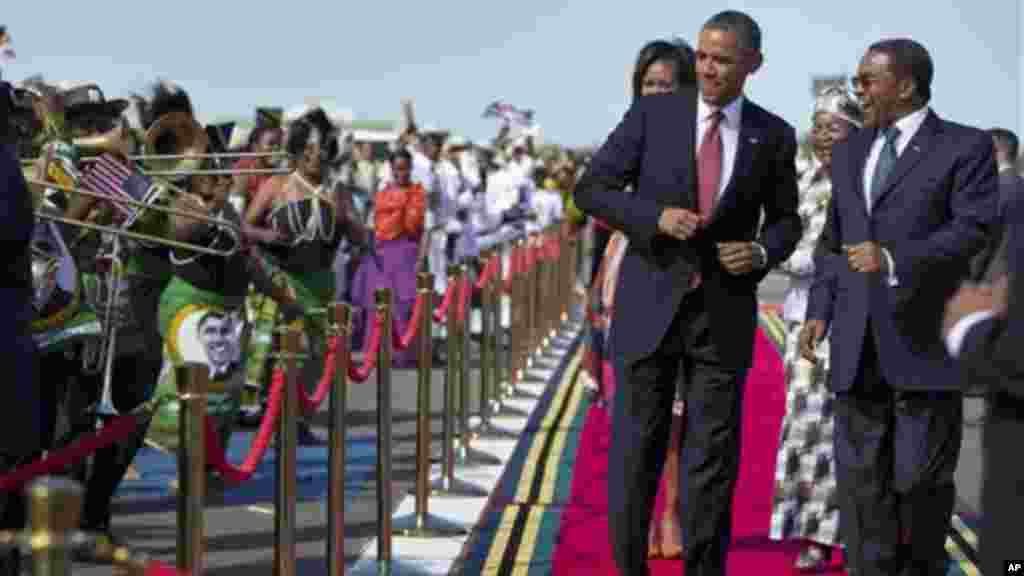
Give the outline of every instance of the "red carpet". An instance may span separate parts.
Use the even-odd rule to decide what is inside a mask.
[[[771,509],[776,450],[785,400],[782,361],[772,342],[759,329],[756,337],[754,364],[747,378],[743,416],[742,457],[733,509],[733,541],[728,562],[728,574],[740,576],[798,574],[790,567],[799,549],[796,544],[772,542],[768,537]],[[610,416],[603,408],[593,406],[588,413],[574,466],[571,496],[562,515],[552,573],[556,576],[580,575],[613,576],[619,573],[612,559],[607,521],[607,451],[610,444],[611,427]],[[650,561],[653,576],[683,574],[682,561]],[[820,574],[844,574],[837,568]]]

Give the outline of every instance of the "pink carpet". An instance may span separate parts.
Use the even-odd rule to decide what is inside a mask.
[[[741,467],[733,507],[733,541],[728,561],[728,574],[740,576],[798,574],[791,567],[799,548],[797,544],[773,542],[768,536],[770,521],[776,450],[785,400],[782,363],[778,352],[768,337],[757,330],[753,367],[748,375],[744,400]],[[619,574],[612,558],[607,520],[607,456],[611,435],[610,413],[594,405],[587,415],[575,462],[571,497],[562,515],[552,572],[556,576],[580,575],[611,576]],[[682,561],[653,560],[650,564],[654,576],[683,574]],[[835,568],[817,573],[837,575],[845,572]]]

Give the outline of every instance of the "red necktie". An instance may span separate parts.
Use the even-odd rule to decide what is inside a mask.
[[[721,180],[723,150],[720,129],[720,125],[723,115],[721,111],[715,111],[710,115],[709,125],[704,134],[698,153],[699,199],[699,209],[704,218],[710,218],[716,202]]]
[[[710,114],[709,125],[704,134],[698,153],[699,202],[698,207],[702,216],[709,220],[714,208],[720,185],[722,166],[722,142],[720,130],[720,125],[723,115],[719,109]],[[690,289],[694,290],[702,284],[702,274],[697,270],[690,278]]]

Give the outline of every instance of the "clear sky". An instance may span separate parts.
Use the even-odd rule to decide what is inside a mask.
[[[5,2],[0,21],[8,26],[19,58],[3,72],[5,79],[17,81],[37,72],[52,80],[95,80],[108,95],[124,95],[161,76],[176,81],[190,91],[200,116],[251,115],[255,105],[296,106],[309,97],[329,98],[354,111],[358,119],[397,119],[400,97],[414,97],[418,120],[452,128],[470,138],[490,137],[497,125],[480,117],[485,105],[496,99],[535,109],[546,139],[573,146],[598,142],[609,132],[628,104],[626,77],[638,49],[648,40],[679,35],[693,42],[704,19],[725,7],[748,11],[763,26],[766,66],[748,83],[748,95],[803,130],[809,125],[811,74],[853,72],[867,44],[887,36],[911,36],[929,48],[936,63],[933,106],[942,116],[972,125],[1020,127],[1019,97],[1021,16],[1018,0],[737,0],[730,2],[602,2],[578,0],[520,0],[502,3],[451,0],[432,2],[370,1],[354,2],[178,0],[161,3],[102,0],[98,2]]]

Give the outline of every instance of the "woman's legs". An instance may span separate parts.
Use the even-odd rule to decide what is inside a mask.
[[[673,559],[680,558],[683,552],[680,513],[681,500],[679,492],[679,453],[682,444],[683,426],[685,420],[679,410],[674,406],[669,447],[666,453],[666,459],[661,479],[664,501],[660,513],[656,512],[652,517],[649,535],[649,556],[653,558],[664,558]]]

